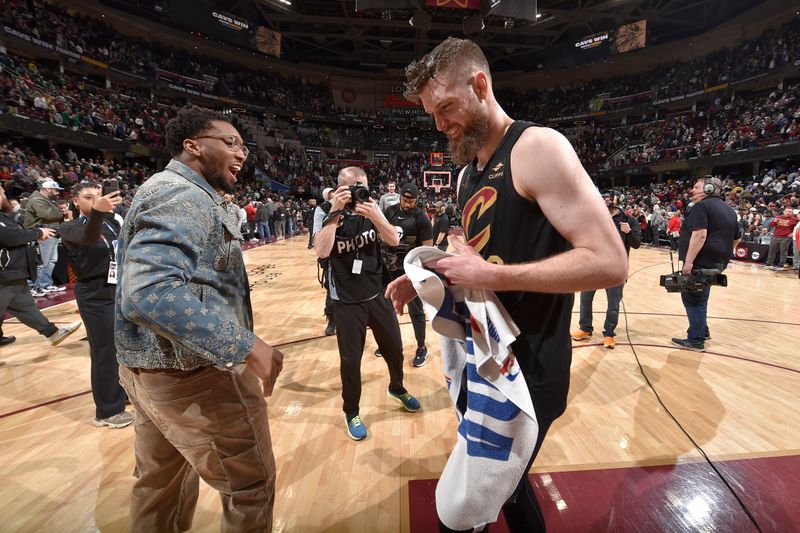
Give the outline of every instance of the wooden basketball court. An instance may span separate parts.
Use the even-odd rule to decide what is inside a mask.
[[[771,271],[746,263],[736,263],[728,269],[729,287],[713,287],[708,311],[711,335],[705,354],[672,347],[670,337],[683,337],[687,324],[679,294],[669,294],[658,285],[659,275],[670,271],[666,249],[633,249],[615,350],[604,350],[600,335],[605,309],[603,290],[595,298],[595,336],[587,343],[574,343],[569,410],[552,427],[534,467],[555,515],[548,514],[548,526],[554,531],[568,531],[558,517],[582,512],[562,490],[558,497],[545,485],[559,473],[705,462],[701,454],[666,411],[642,375],[642,369],[673,416],[715,464],[732,460],[782,457],[792,461],[785,471],[793,473],[778,490],[788,495],[800,493],[800,411],[798,405],[800,386],[800,284],[796,273]],[[370,334],[363,359],[361,414],[370,432],[365,442],[354,442],[346,436],[342,414],[336,338],[324,336],[323,291],[316,281],[316,260],[304,237],[253,249],[245,253],[253,289],[256,333],[285,352],[284,369],[268,405],[277,469],[275,532],[400,532],[433,530],[411,524],[417,513],[430,513],[432,502],[410,506],[410,480],[436,480],[454,443],[455,419],[442,375],[436,334],[429,329],[430,363],[419,369],[409,366],[416,345],[407,315],[401,318],[406,358],[406,387],[424,406],[418,414],[406,414],[384,394],[388,379],[384,361],[371,355],[376,347]],[[90,392],[88,346],[82,330],[56,348],[14,319],[6,320],[4,332],[19,339],[0,353],[0,478],[2,531],[126,531],[133,468],[133,428],[99,429],[92,426],[94,410]],[[220,503],[215,492],[203,486],[192,531],[219,531]],[[764,532],[798,529],[794,501],[785,500],[787,518],[775,521],[754,512]],[[59,325],[76,319],[76,304],[69,302],[44,311]],[[750,479],[736,479],[733,488],[750,493],[760,474],[753,470]],[[645,500],[628,499],[615,512],[625,514],[643,506]],[[619,524],[602,530],[634,530]],[[577,325],[577,297],[573,325]]]

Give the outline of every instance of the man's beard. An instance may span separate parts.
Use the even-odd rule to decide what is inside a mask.
[[[224,193],[233,194],[237,193],[237,188],[236,184],[228,182],[226,179],[221,179],[219,183]]]
[[[238,192],[237,185],[236,183],[230,183],[221,173],[213,176],[211,179],[207,178],[206,179],[213,188],[218,191],[221,190],[225,193],[233,195]]]
[[[475,157],[477,153],[484,143],[488,133],[488,117],[482,113],[480,108],[477,102],[469,106],[469,111],[472,115],[471,120],[463,127],[462,137],[458,140],[448,139],[448,149],[454,162],[459,165],[470,163]]]

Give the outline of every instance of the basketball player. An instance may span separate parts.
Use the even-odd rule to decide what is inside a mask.
[[[433,116],[437,129],[447,134],[450,152],[455,163],[467,165],[459,173],[457,190],[466,242],[454,238],[450,241],[458,255],[429,264],[456,286],[494,291],[522,332],[512,347],[529,388],[540,430],[534,452],[514,494],[502,508],[512,532],[545,531],[544,519],[526,475],[552,422],[565,411],[569,382],[571,347],[569,328],[574,292],[622,285],[627,274],[627,259],[622,243],[602,199],[568,141],[556,131],[509,118],[494,97],[489,66],[479,46],[468,40],[449,38],[423,58],[407,66],[406,98],[421,102],[426,112]],[[397,312],[416,295],[408,277],[402,277],[386,287]],[[440,521],[440,531],[454,531]]]

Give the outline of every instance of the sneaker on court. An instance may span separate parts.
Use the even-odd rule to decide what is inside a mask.
[[[60,286],[50,285],[42,289],[45,293],[62,292],[67,290],[65,286]]]
[[[712,337],[711,336],[710,331],[707,327],[705,334],[705,340],[711,340]]]
[[[0,346],[8,345],[13,343],[17,340],[15,336],[3,336],[1,337],[0,338]]]
[[[420,402],[414,397],[407,392],[402,394],[395,394],[388,390],[387,391],[387,396],[402,404],[404,409],[409,412],[415,412],[419,410],[420,406]]]
[[[366,427],[358,415],[349,418],[345,414],[346,429],[348,436],[352,439],[358,441],[362,440],[367,437],[368,433]]]
[[[605,336],[604,339],[603,343],[605,348],[608,349],[614,349],[616,345],[615,338],[616,337],[610,336]]]
[[[380,348],[379,348],[375,350],[373,354],[374,354],[375,357],[382,357],[382,352]]]
[[[428,353],[427,348],[423,346],[417,348],[415,356],[412,362],[412,366],[417,367],[421,367],[425,365],[427,361]]]
[[[31,294],[34,298],[38,298],[46,296],[47,292],[46,293],[43,289],[35,288],[31,288],[30,290]]]
[[[97,427],[102,427],[106,426],[115,429],[123,428],[131,424],[134,420],[134,415],[126,411],[121,412],[110,417],[101,419],[95,418],[93,424]]]
[[[578,329],[571,333],[572,339],[578,341],[588,340],[589,336],[590,338],[592,334],[591,332],[587,332],[580,329]]]
[[[336,330],[335,327],[334,323],[330,322],[329,321],[325,330],[325,334],[326,336],[330,336],[334,335]]]
[[[701,352],[705,352],[704,342],[694,343],[690,342],[688,339],[684,339],[672,338],[671,341],[674,345],[694,351]]]
[[[59,344],[67,337],[76,331],[81,325],[81,321],[77,321],[72,323],[65,327],[59,329],[53,334],[47,338],[51,345],[55,346]]]

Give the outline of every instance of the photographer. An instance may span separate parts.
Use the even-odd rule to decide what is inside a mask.
[[[79,320],[60,329],[42,314],[36,305],[26,282],[27,278],[36,281],[37,271],[35,244],[37,240],[41,242],[54,239],[55,229],[45,227],[25,229],[14,219],[13,207],[6,197],[2,186],[0,186],[0,318],[6,311],[21,322],[46,337],[53,346],[60,344],[65,338],[75,332],[81,324]],[[10,344],[16,340],[14,336],[2,337],[1,345]]]
[[[604,198],[610,214],[624,245],[627,256],[631,248],[638,249],[642,241],[642,236],[640,226],[636,219],[626,214],[620,207],[622,200],[620,195],[606,193]],[[623,295],[624,283],[623,284],[605,289],[607,297],[607,308],[603,334],[604,338],[603,342],[605,349],[615,349],[615,331],[619,317],[619,305]],[[580,292],[580,308],[579,329],[572,333],[572,338],[577,341],[588,340],[593,331],[592,318],[592,303],[596,290]]]
[[[724,270],[741,236],[734,209],[726,204],[720,197],[723,185],[718,178],[707,176],[697,180],[691,190],[692,201],[687,208],[686,218],[682,226],[679,243],[679,259],[683,260],[682,275],[691,275],[698,272],[698,269],[713,269]],[[682,290],[681,295],[689,323],[686,339],[672,338],[672,343],[677,346],[697,351],[705,351],[704,341],[711,338],[707,323],[707,309],[710,292],[710,284],[699,290]]]
[[[346,167],[339,172],[338,181],[339,186],[328,203],[321,205],[327,214],[321,229],[314,237],[314,248],[320,258],[330,258],[328,276],[330,294],[333,302],[339,352],[346,430],[351,439],[361,440],[367,437],[367,430],[359,415],[359,405],[361,393],[361,376],[360,367],[365,341],[367,325],[371,328],[389,371],[390,382],[387,392],[388,396],[401,404],[406,411],[415,412],[420,408],[419,401],[403,388],[403,350],[398,321],[391,304],[384,296],[383,270],[379,247],[379,238],[391,246],[398,246],[400,241],[396,228],[387,221],[374,200],[369,198],[366,173],[360,167]]]
[[[399,246],[382,245],[382,253],[392,281],[405,274],[403,262],[408,252],[419,246],[431,246],[433,242],[431,221],[425,213],[417,205],[419,191],[416,185],[412,183],[406,183],[401,188],[399,203],[391,205],[383,211],[389,223],[399,229],[400,241]],[[421,300],[417,297],[409,302],[408,306],[417,345],[415,356],[412,362],[413,367],[423,367],[427,361],[427,349],[425,345],[426,329],[426,321]]]
[[[114,215],[113,211],[122,201],[118,189],[109,188],[101,190],[100,183],[85,181],[74,186],[72,192],[73,201],[79,213],[78,217],[62,224],[59,231],[77,279],[74,290],[79,310],[86,327],[90,350],[92,394],[96,409],[94,425],[99,427],[121,428],[133,423],[133,415],[125,410],[127,395],[120,384],[116,351],[112,332],[114,328],[114,306],[116,286],[116,246],[122,220]]]

